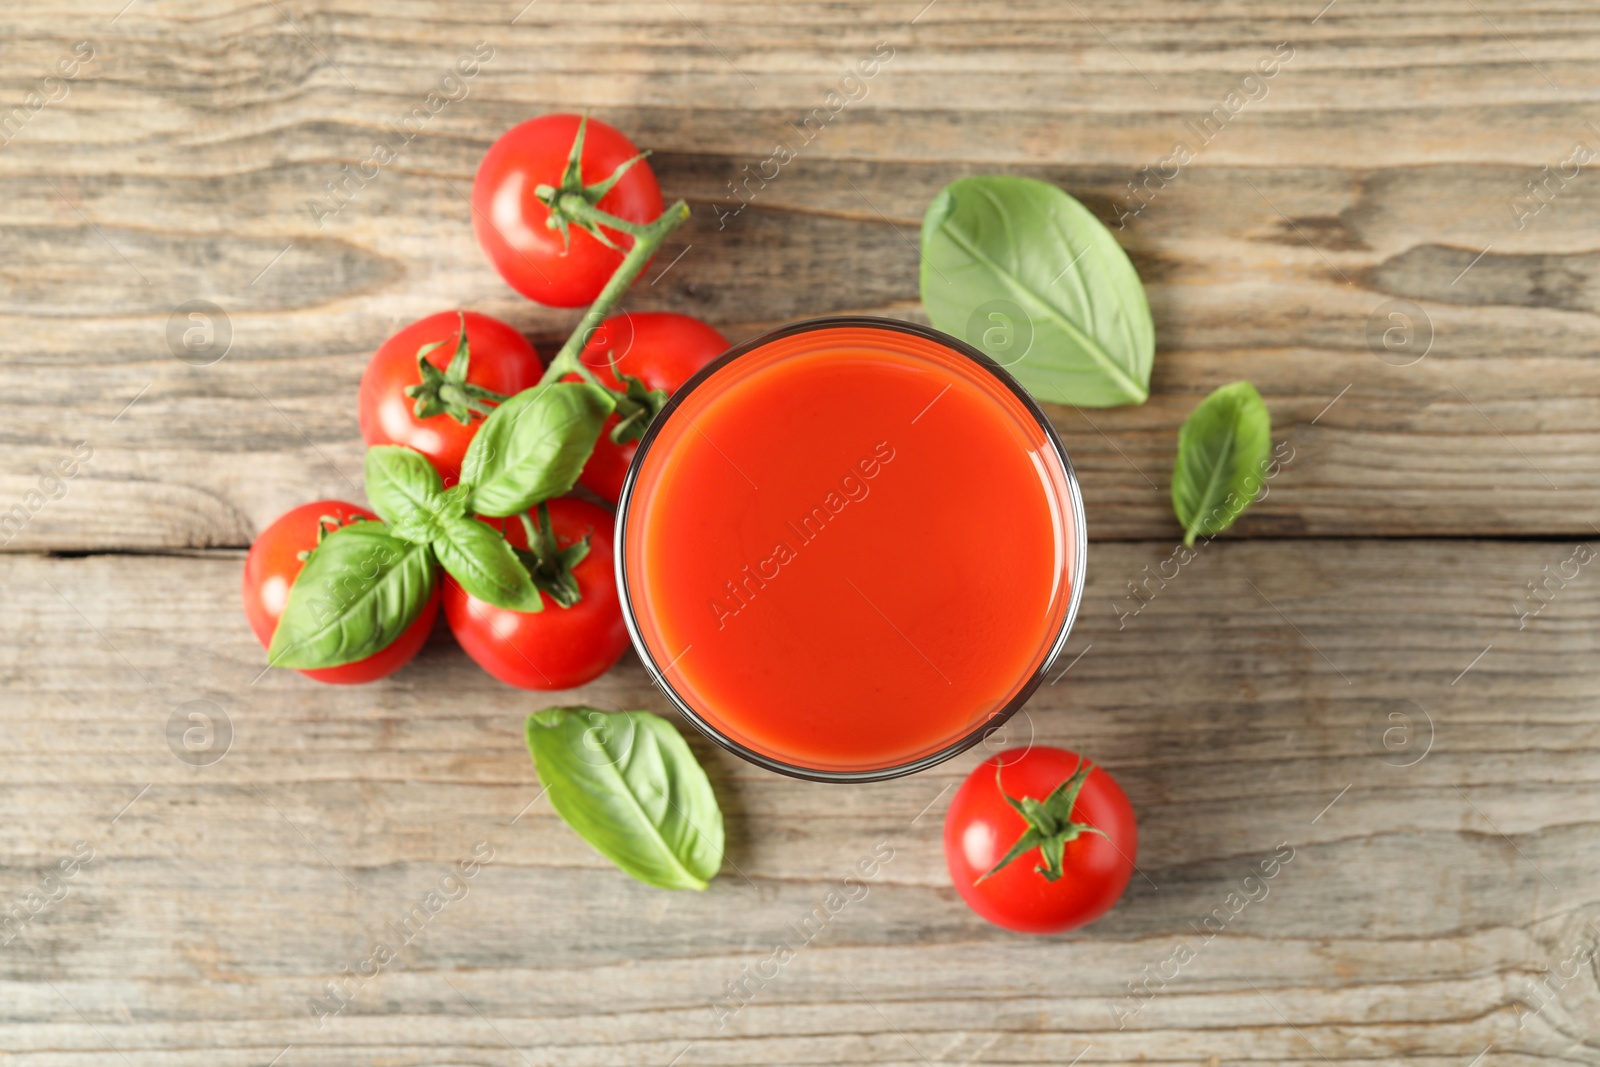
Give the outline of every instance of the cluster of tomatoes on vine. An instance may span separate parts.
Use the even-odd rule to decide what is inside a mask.
[[[473,224],[480,247],[508,284],[539,305],[589,309],[559,353],[547,365],[517,328],[475,311],[446,311],[418,320],[382,342],[363,373],[358,404],[372,510],[334,499],[295,507],[264,530],[251,546],[243,577],[244,612],[273,665],[293,668],[321,682],[362,683],[384,678],[408,662],[426,641],[441,602],[451,631],[468,655],[504,683],[528,689],[564,689],[587,683],[611,667],[629,644],[611,562],[615,515],[597,500],[615,505],[639,438],[672,391],[728,347],[727,339],[707,323],[678,313],[609,313],[689,209],[681,200],[667,209],[649,162],[620,131],[588,117],[554,113],[517,125],[493,144],[477,170],[472,197]],[[591,499],[570,494],[580,484]]]

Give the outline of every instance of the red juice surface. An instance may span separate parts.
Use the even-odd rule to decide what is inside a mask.
[[[949,748],[1006,706],[1040,669],[1060,634],[1070,604],[1076,519],[1065,469],[1050,440],[1021,400],[989,370],[935,340],[886,328],[835,326],[781,336],[730,361],[689,392],[656,429],[628,500],[622,555],[627,591],[640,637],[671,686],[708,725],[732,742],[793,767],[832,773],[869,772],[899,766]]]

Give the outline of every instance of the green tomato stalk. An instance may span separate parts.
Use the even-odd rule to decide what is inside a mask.
[[[1085,833],[1109,836],[1090,824],[1074,822],[1072,816],[1077,797],[1093,768],[1080,757],[1073,774],[1053,790],[1042,802],[1032,797],[1014,798],[1005,793],[1001,777],[1002,765],[996,766],[996,785],[1003,798],[1026,821],[1027,829],[1001,861],[979,878],[978,883],[992,876],[1030,850],[1038,848],[1044,862],[1034,870],[1052,883],[1062,877],[1065,845]]]
[[[583,199],[572,194],[562,194],[556,209],[572,219],[617,229],[634,237],[634,242],[619,266],[555,357],[541,380],[541,385],[555,381],[570,373],[576,373],[594,384],[602,384],[578,357],[592,333],[607,316],[671,233],[689,217],[689,208],[683,200],[677,201],[652,223],[640,226],[601,211]]]
[[[574,372],[593,384],[605,386],[579,358],[582,348],[668,237],[689,217],[689,206],[681,199],[669,206],[657,219],[647,224],[634,223],[599,209],[598,203],[648,151],[623,162],[603,181],[584,186],[582,181],[581,160],[588,118],[581,119],[559,188],[541,184],[534,192],[551,212],[547,224],[570,242],[570,227],[577,224],[607,248],[621,250],[605,231],[619,232],[633,238],[623,260],[552,361],[539,384],[548,384]],[[628,419],[636,403],[627,393],[609,389],[619,400],[619,413]]]
[[[427,359],[428,354],[444,346],[442,341],[423,345],[416,354],[421,383],[405,389],[405,395],[414,400],[413,410],[416,417],[422,419],[446,414],[462,425],[468,425],[474,417],[485,417],[506,398],[502,395],[467,381],[470,361],[470,353],[463,313],[458,312],[459,325],[457,346],[447,367],[442,371]]]
[[[652,223],[641,226],[603,212],[578,194],[562,193],[552,211],[552,222],[558,213],[590,228],[590,232],[600,235],[599,225],[615,228],[634,236],[634,244],[542,376],[539,385],[549,384],[575,372],[582,379],[612,394],[620,421],[612,433],[613,442],[620,444],[639,437],[666,402],[666,394],[658,390],[646,390],[638,380],[614,371],[625,386],[621,391],[607,386],[579,357],[586,343],[670,234],[689,217],[689,208],[683,200],[677,201]]]

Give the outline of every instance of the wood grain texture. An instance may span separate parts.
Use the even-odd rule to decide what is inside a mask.
[[[1087,931],[1045,940],[1006,935],[969,914],[948,885],[938,841],[949,790],[983,752],[905,780],[847,789],[788,780],[748,766],[693,736],[729,819],[728,865],[706,894],[653,892],[618,875],[552,815],[520,741],[521,716],[544,703],[488,680],[440,633],[413,666],[375,687],[328,688],[276,670],[256,680],[264,657],[234,608],[238,558],[8,557],[0,572],[16,607],[0,617],[6,774],[0,805],[8,833],[0,901],[17,901],[80,839],[95,857],[0,955],[0,1019],[15,1062],[116,1063],[107,1040],[134,1062],[259,1064],[293,1044],[283,1063],[665,1064],[692,1042],[683,1063],[1037,1063],[1145,1061],[1465,1063],[1492,1041],[1499,1062],[1600,1062],[1600,978],[1586,965],[1538,1012],[1534,983],[1600,931],[1593,871],[1600,830],[1590,798],[1600,783],[1600,587],[1586,570],[1521,630],[1507,605],[1527,576],[1573,552],[1557,542],[1215,542],[1130,620],[1108,609],[1122,578],[1166,555],[1154,545],[1099,545],[1067,677],[1041,690],[1001,744],[1066,743],[1094,752],[1121,780],[1141,816],[1140,876],[1111,915]],[[481,842],[494,859],[322,1030],[308,1005]],[[191,700],[232,724],[231,748],[215,764],[188,766],[169,747],[168,720]],[[808,945],[792,930],[882,841],[894,856]],[[633,659],[571,699],[666,710]],[[716,1025],[725,987],[787,940],[799,951],[744,1008]],[[1161,967],[1183,941],[1197,954],[1145,1001],[1129,1000],[1128,984]],[[1207,943],[1193,929],[1233,893],[1257,894]],[[1284,842],[1294,855],[1266,882],[1244,880]]]
[[[1600,531],[1600,180],[1589,167],[1554,181],[1578,143],[1600,150],[1600,11],[1582,0],[1287,3],[584,3],[514,0],[95,0],[91,6],[20,0],[0,14],[0,591],[0,1062],[30,1067],[404,1065],[1419,1064],[1442,1067],[1600,1063],[1596,788],[1600,783],[1600,592],[1591,566],[1530,602],[1527,591]],[[997,746],[1035,741],[1083,748],[1115,772],[1140,812],[1140,876],[1106,920],[1063,938],[1021,939],[982,924],[950,889],[939,847],[947,796],[981,751],[907,780],[843,789],[770,776],[692,737],[729,819],[729,864],[705,895],[649,891],[612,871],[540,801],[520,722],[548,702],[489,681],[440,630],[413,666],[378,686],[342,690],[271,671],[236,608],[241,549],[275,515],[310,498],[362,496],[354,392],[369,352],[409,320],[460,305],[505,318],[550,352],[577,316],[522,302],[477,252],[466,197],[480,156],[503,129],[541,112],[588,108],[650,149],[664,189],[695,210],[627,304],[699,314],[737,340],[799,317],[855,312],[919,319],[916,236],[924,206],[952,178],[996,171],[1049,179],[1083,200],[1115,229],[1148,286],[1159,342],[1150,402],[1110,411],[1052,409],[1086,491],[1090,582],[1059,684],[1043,688]],[[1257,383],[1293,456],[1244,520],[1168,580],[1175,526],[1166,493],[1178,425],[1209,389],[1242,376]],[[482,41],[494,55],[336,214],[328,194]],[[434,891],[453,898],[320,1028],[312,1003]],[[549,700],[665,710],[632,658],[588,689]],[[808,944],[797,930],[880,842],[894,857]],[[1232,91],[1256,95],[1171,179],[1147,178]],[[819,133],[803,126],[880,41],[895,55]],[[781,142],[798,154],[737,213],[736,183]],[[727,994],[782,943],[798,951],[738,1012]],[[191,301],[215,304],[213,346],[194,355],[179,344]],[[1294,52],[1260,94],[1242,80],[1284,41]],[[94,53],[70,82],[42,83],[82,40]],[[220,733],[184,748],[189,710],[229,727]],[[444,881],[481,841],[494,855],[470,880]],[[1272,880],[1244,881],[1281,844],[1295,851]],[[80,842],[94,853],[71,880],[49,879]],[[1382,331],[1405,323],[1411,348],[1385,349]]]
[[[1558,187],[1543,175],[1595,132],[1600,15],[1585,5],[1414,6],[1399,12],[1250,3],[1202,13],[1183,5],[934,5],[914,21],[903,5],[532,4],[137,3],[116,19],[25,4],[7,15],[6,90],[17,100],[81,39],[95,58],[1,150],[0,432],[10,455],[0,478],[0,513],[24,498],[76,440],[95,448],[86,474],[9,538],[11,550],[240,546],[284,508],[314,496],[359,494],[361,446],[351,397],[368,354],[399,325],[438,309],[465,305],[501,316],[551,346],[575,318],[517,299],[476,251],[465,194],[486,145],[513,122],[550,109],[591,107],[651,148],[665,191],[689,198],[696,212],[628,305],[693,311],[740,338],[797,317],[855,311],[918,318],[916,227],[931,196],[955,176],[998,169],[1057,181],[1107,220],[1149,200],[1119,234],[1149,286],[1160,348],[1149,404],[1100,412],[1052,411],[1084,480],[1094,538],[1170,537],[1167,492],[1177,425],[1210,388],[1241,376],[1254,380],[1301,459],[1238,536],[1588,535],[1600,476],[1600,381],[1594,367],[1600,188],[1587,169]],[[1170,182],[1139,174],[1161,161],[1283,41],[1294,54]],[[215,364],[194,367],[173,356],[192,299],[222,307],[231,341]],[[393,131],[481,41],[494,54],[407,143]],[[820,131],[802,125],[879,40],[895,54]],[[312,210],[386,138],[401,154],[329,217]],[[1406,367],[1380,344],[1393,300],[1409,301],[1420,362]],[[739,212],[733,186],[783,141],[799,154]],[[1532,180],[1545,180],[1547,205],[1512,209]]]

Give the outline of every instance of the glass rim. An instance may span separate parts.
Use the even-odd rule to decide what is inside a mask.
[[[798,320],[736,344],[690,377],[669,399],[642,436],[626,474],[617,505],[613,557],[623,616],[630,640],[646,672],[679,713],[717,745],[762,768],[795,778],[823,782],[868,782],[892,779],[924,771],[977,745],[1008,722],[1032,697],[1063,651],[1081,604],[1086,566],[1087,536],[1083,497],[1072,463],[1056,430],[1032,395],[998,362],[966,342],[929,326],[876,316],[829,316]],[[787,762],[752,749],[728,736],[705,719],[670,682],[645,641],[639,627],[630,590],[626,553],[629,507],[641,467],[661,429],[691,393],[729,364],[775,341],[798,334],[837,328],[863,328],[908,334],[943,345],[981,367],[1016,396],[1042,432],[1062,466],[1074,530],[1069,539],[1073,549],[1068,602],[1058,631],[1039,665],[1004,706],[966,734],[945,747],[903,763],[859,771],[830,771]]]

